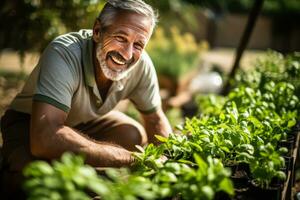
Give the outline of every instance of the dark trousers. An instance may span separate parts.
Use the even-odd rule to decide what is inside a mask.
[[[29,141],[30,119],[30,115],[28,114],[15,111],[11,110],[7,110],[3,117],[1,119],[1,128],[3,143],[2,153],[3,161],[1,181],[0,185],[1,187],[0,191],[1,199],[27,199],[22,189],[23,178],[22,171],[27,164],[34,159],[29,150]]]

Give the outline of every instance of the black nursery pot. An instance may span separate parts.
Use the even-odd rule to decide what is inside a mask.
[[[242,190],[249,187],[249,179],[250,171],[249,164],[245,163],[240,163],[235,166],[233,171],[232,172],[231,179],[234,185],[235,189],[240,189]]]
[[[271,199],[274,200],[280,200],[281,198],[283,188],[283,184],[280,182],[278,182],[274,184],[269,184],[271,185],[267,188],[263,188],[259,187],[252,179],[250,186],[251,196],[254,198],[252,199],[261,200]]]
[[[285,172],[285,174],[287,174],[289,173],[287,172],[292,170],[293,162],[293,157],[287,156],[283,156],[283,157],[285,161],[285,167],[281,170]]]
[[[226,193],[222,191],[218,191],[220,192],[217,192],[214,198],[214,200],[230,200],[233,198]]]

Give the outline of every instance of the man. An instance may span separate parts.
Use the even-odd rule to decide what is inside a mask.
[[[3,151],[6,167],[11,171],[20,171],[27,163],[36,158],[49,160],[59,158],[63,152],[68,151],[85,154],[87,164],[97,167],[110,166],[117,167],[130,165],[133,161],[131,154],[136,145],[142,145],[148,143],[156,143],[155,134],[167,137],[171,130],[170,126],[161,108],[158,83],[153,64],[144,49],[153,31],[156,21],[156,17],[151,7],[140,0],[109,0],[99,15],[94,24],[93,30],[83,30],[60,36],[50,43],[43,53],[36,67],[29,77],[21,93],[17,95],[1,120],[1,127],[3,138]],[[137,122],[122,113],[112,110],[121,99],[130,99],[141,113],[145,129]]]

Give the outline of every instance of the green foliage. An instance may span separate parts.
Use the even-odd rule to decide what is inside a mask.
[[[180,32],[175,26],[170,29],[170,35],[167,35],[164,29],[160,27],[158,27],[155,32],[148,44],[146,48],[147,51],[151,57],[158,73],[169,77],[175,80],[197,66],[201,53],[202,52],[207,49],[207,43],[203,42],[199,44],[196,42],[192,34],[188,33],[182,34]]]
[[[197,105],[200,113],[204,113],[212,115],[215,114],[215,115],[219,115],[223,106],[225,102],[225,98],[222,96],[215,94],[210,94],[208,95],[198,95],[196,98]]]
[[[61,161],[54,161],[52,166],[44,161],[37,161],[30,164],[24,171],[24,175],[27,179],[24,185],[24,189],[29,192],[29,199],[33,200],[36,199],[49,199],[53,200],[57,199],[70,199],[84,200],[90,199],[88,195],[85,192],[85,190],[89,190],[96,193],[105,191],[105,188],[102,188],[102,183],[97,179],[97,175],[95,170],[91,166],[84,165],[83,158],[78,156],[74,156],[71,154],[67,153],[62,156]]]
[[[233,196],[233,186],[228,177],[231,173],[225,169],[220,161],[209,157],[206,162],[200,157],[194,154],[198,168],[192,168],[186,164],[182,163],[174,162],[161,163],[157,164],[158,158],[162,153],[151,144],[140,154],[136,153],[136,171],[130,171],[127,168],[115,169],[110,168],[105,171],[106,176],[99,176],[93,168],[84,164],[82,157],[68,153],[64,153],[60,161],[56,161],[51,165],[43,161],[36,161],[27,166],[24,172],[25,177],[27,178],[24,185],[24,189],[28,192],[29,199],[69,200],[73,199],[82,200],[89,199],[96,195],[100,196],[104,200],[119,200],[123,199],[134,200],[141,199],[150,200],[167,198],[173,197],[179,194],[182,195],[182,199],[213,199],[217,191],[223,191]]]
[[[226,97],[218,99],[210,96],[198,98],[199,105],[213,107],[211,108],[202,109],[202,117],[187,120],[183,131],[191,135],[189,142],[195,142],[202,148],[200,154],[212,155],[221,159],[226,164],[238,162],[248,163],[252,172],[252,176],[258,185],[262,187],[268,187],[272,179],[276,177],[283,179],[285,178],[284,174],[281,170],[284,166],[283,154],[287,150],[277,146],[279,142],[286,139],[292,128],[296,123],[298,119],[299,101],[298,82],[294,81],[293,77],[300,72],[298,66],[300,64],[299,57],[296,53],[285,57],[276,52],[269,52],[266,57],[261,59],[256,63],[256,67],[250,71],[239,73],[237,77],[236,86]],[[205,138],[206,143],[199,142]]]
[[[83,28],[91,28],[95,19],[105,3],[102,1],[98,2],[94,0],[55,0],[51,1],[41,0],[33,0],[13,1],[5,0],[1,2],[0,17],[1,30],[0,35],[0,49],[9,48],[20,51],[21,55],[28,50],[35,50],[40,51],[55,37],[68,31],[76,31]]]
[[[134,153],[135,163],[131,170],[125,169],[111,169],[106,172],[107,177],[98,177],[92,168],[84,165],[82,157],[73,157],[69,154],[65,154],[60,162],[54,162],[52,166],[45,162],[37,161],[24,170],[24,175],[28,178],[24,187],[29,193],[30,199],[49,199],[49,195],[52,199],[73,199],[75,194],[78,199],[87,199],[85,191],[90,191],[100,196],[103,200],[134,199],[161,199],[179,196],[183,199],[213,199],[217,193],[222,191],[230,195],[234,195],[233,185],[229,178],[230,172],[223,166],[244,163],[249,165],[253,181],[262,188],[268,188],[274,178],[285,180],[286,174],[282,171],[285,166],[285,162],[282,156],[289,152],[286,148],[279,146],[280,142],[286,140],[290,133],[291,129],[297,122],[299,113],[299,93],[296,93],[298,85],[288,80],[283,81],[280,77],[286,73],[293,74],[298,74],[299,57],[282,57],[278,55],[259,64],[255,70],[259,70],[259,73],[250,73],[257,77],[248,76],[244,77],[240,76],[236,83],[237,87],[232,90],[227,97],[219,98],[211,97],[199,100],[211,106],[218,105],[212,109],[202,109],[203,113],[198,117],[194,117],[186,120],[180,134],[172,134],[167,138],[156,136],[162,144],[158,146],[150,144],[144,148],[138,147],[141,152]],[[271,70],[273,74],[273,79],[267,81],[265,77]],[[254,83],[248,80],[258,80]]]
[[[195,162],[196,163],[192,163],[187,160],[181,160],[175,161],[169,160],[165,163],[157,168],[155,168],[159,165],[151,165],[156,167],[154,168],[149,168],[148,166],[142,170],[139,171],[143,177],[147,177],[151,179],[160,189],[158,189],[160,198],[174,197],[180,194],[181,199],[187,199],[185,200],[194,199],[213,199],[216,193],[222,191],[230,195],[234,195],[233,185],[229,178],[231,172],[224,168],[223,164],[217,159],[209,157],[205,160],[196,154],[193,155]],[[145,166],[145,163],[141,162],[137,165]]]
[[[283,150],[276,150],[274,146],[270,143],[265,144],[267,145],[261,145],[257,148],[255,153],[256,155],[250,161],[250,167],[252,175],[259,186],[263,188],[267,188],[274,177],[284,180],[286,179],[286,175],[285,174],[281,169],[285,166],[285,162],[283,157],[281,155],[281,151]],[[283,151],[286,152],[286,150]]]

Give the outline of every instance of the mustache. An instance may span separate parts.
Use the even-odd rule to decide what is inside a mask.
[[[111,56],[115,57],[119,60],[120,60],[126,64],[129,65],[134,61],[133,56],[131,59],[127,60],[120,54],[116,51],[112,51],[108,53],[107,56]]]

